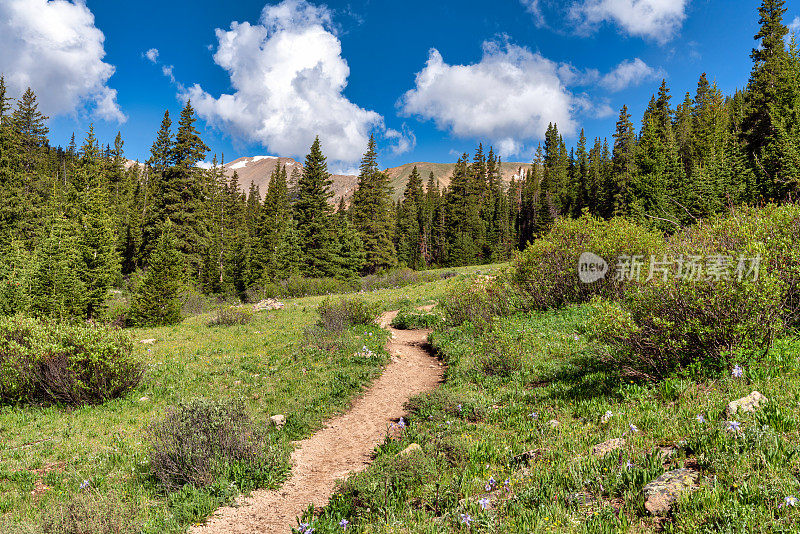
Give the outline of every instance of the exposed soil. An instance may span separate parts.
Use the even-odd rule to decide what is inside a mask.
[[[325,506],[338,481],[367,467],[375,447],[385,439],[389,425],[404,415],[404,405],[412,396],[434,388],[441,382],[443,371],[441,364],[426,351],[428,330],[397,330],[388,326],[398,312],[389,312],[380,317],[381,326],[390,330],[392,337],[387,347],[392,357],[382,374],[362,396],[355,400],[347,412],[329,421],[326,427],[307,439],[300,442],[292,455],[292,474],[285,484],[276,490],[254,492],[250,497],[240,499],[235,506],[221,508],[203,525],[190,529],[193,534],[216,534],[289,533],[292,527],[297,527],[297,518],[312,504],[316,507]]]

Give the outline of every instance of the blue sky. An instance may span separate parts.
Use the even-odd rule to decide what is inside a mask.
[[[176,118],[185,98],[191,97],[200,115],[199,128],[213,153],[224,154],[227,161],[246,155],[303,156],[316,133],[335,170],[354,169],[370,133],[376,133],[384,167],[412,161],[452,161],[459,152],[473,150],[479,140],[495,146],[507,160],[528,161],[548,122],[556,121],[572,145],[582,127],[590,137],[611,135],[620,106],[628,104],[637,126],[650,95],[666,76],[675,103],[695,87],[698,76],[706,71],[726,94],[747,83],[759,2],[754,0],[502,0],[490,3],[473,0],[408,0],[401,2],[366,0],[308,2],[304,0],[219,2],[210,0],[113,2],[94,0],[0,0],[0,67],[13,91],[31,83],[49,115],[52,143],[66,145],[73,130],[80,140],[91,122],[102,142],[111,143],[118,129],[123,135],[127,157],[146,159],[165,108]],[[786,22],[800,28],[800,6],[789,3]]]

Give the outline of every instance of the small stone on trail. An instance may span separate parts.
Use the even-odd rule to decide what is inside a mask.
[[[598,457],[603,457],[609,453],[615,450],[622,448],[626,444],[626,440],[623,438],[614,438],[616,439],[611,439],[599,444],[595,445],[592,450],[593,454]]]
[[[284,415],[275,415],[270,417],[271,422],[276,428],[281,429],[285,424],[286,420]]]
[[[645,507],[651,514],[658,515],[669,512],[673,504],[681,493],[695,489],[700,475],[697,471],[687,468],[681,468],[663,474],[643,487],[643,491],[646,500]]]
[[[422,450],[420,445],[416,443],[412,443],[398,454],[400,456],[405,456],[413,453],[419,451],[421,452]]]
[[[750,395],[731,402],[727,405],[726,412],[729,416],[734,414],[741,410],[744,412],[754,412],[762,403],[767,402],[767,398],[757,391],[753,391]]]
[[[140,341],[141,344],[153,344],[158,340],[154,339],[145,339]]]
[[[146,396],[143,396],[139,398],[140,403],[141,402],[146,402],[150,399]]]

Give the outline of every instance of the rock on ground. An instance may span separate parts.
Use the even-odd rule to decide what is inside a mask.
[[[253,309],[255,312],[275,310],[284,308],[284,304],[276,299],[265,299],[253,305]]]
[[[651,514],[664,514],[670,511],[672,506],[680,494],[688,491],[692,491],[697,485],[700,475],[697,471],[687,468],[681,468],[663,474],[643,487],[643,491],[646,500],[645,507]]]
[[[727,405],[726,412],[729,416],[734,414],[739,411],[746,412],[753,412],[760,407],[761,404],[767,402],[768,399],[758,391],[754,391],[749,395],[731,402]]]
[[[412,443],[398,454],[401,456],[405,456],[411,454],[412,454],[418,451],[422,452],[422,449],[420,445],[416,443]]]
[[[599,444],[595,445],[592,450],[593,454],[598,457],[603,457],[607,454],[613,451],[621,448],[625,446],[626,442],[625,438],[614,438],[616,439],[611,439]]]
[[[271,424],[272,424],[279,429],[280,429],[284,426],[286,421],[284,415],[275,415],[270,417]]]

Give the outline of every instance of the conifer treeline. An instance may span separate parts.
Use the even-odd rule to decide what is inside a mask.
[[[173,278],[178,269],[169,258],[179,258],[183,277],[209,294],[244,293],[249,287],[298,276],[348,278],[402,265],[418,269],[433,266],[454,266],[503,260],[547,229],[556,216],[579,216],[584,210],[605,218],[622,215],[669,232],[735,204],[795,199],[800,181],[800,55],[794,39],[787,47],[783,0],[763,0],[750,80],[746,88],[726,97],[703,73],[693,96],[689,92],[675,108],[666,81],[651,99],[637,133],[627,107],[622,108],[611,140],[598,138],[590,143],[581,131],[576,147],[569,150],[556,125],[551,124],[530,168],[508,182],[502,179],[500,158],[480,144],[472,158],[465,153],[455,165],[449,185],[443,189],[432,173],[425,178],[414,168],[400,200],[393,204],[388,176],[379,169],[375,141],[371,138],[353,197],[333,208],[330,176],[319,140],[313,142],[300,173],[296,168],[290,178],[284,165],[276,165],[263,201],[257,187],[250,183],[245,194],[235,173],[229,180],[215,155],[210,170],[197,167],[209,152],[195,127],[196,118],[190,102],[182,109],[176,131],[167,112],[144,165],[127,165],[120,134],[112,146],[101,147],[91,128],[79,148],[73,138],[66,149],[50,147],[46,122],[30,89],[14,103],[0,78],[0,254],[0,313],[25,309],[41,315],[94,317],[101,312],[109,290],[141,270],[149,280],[152,263]]]

